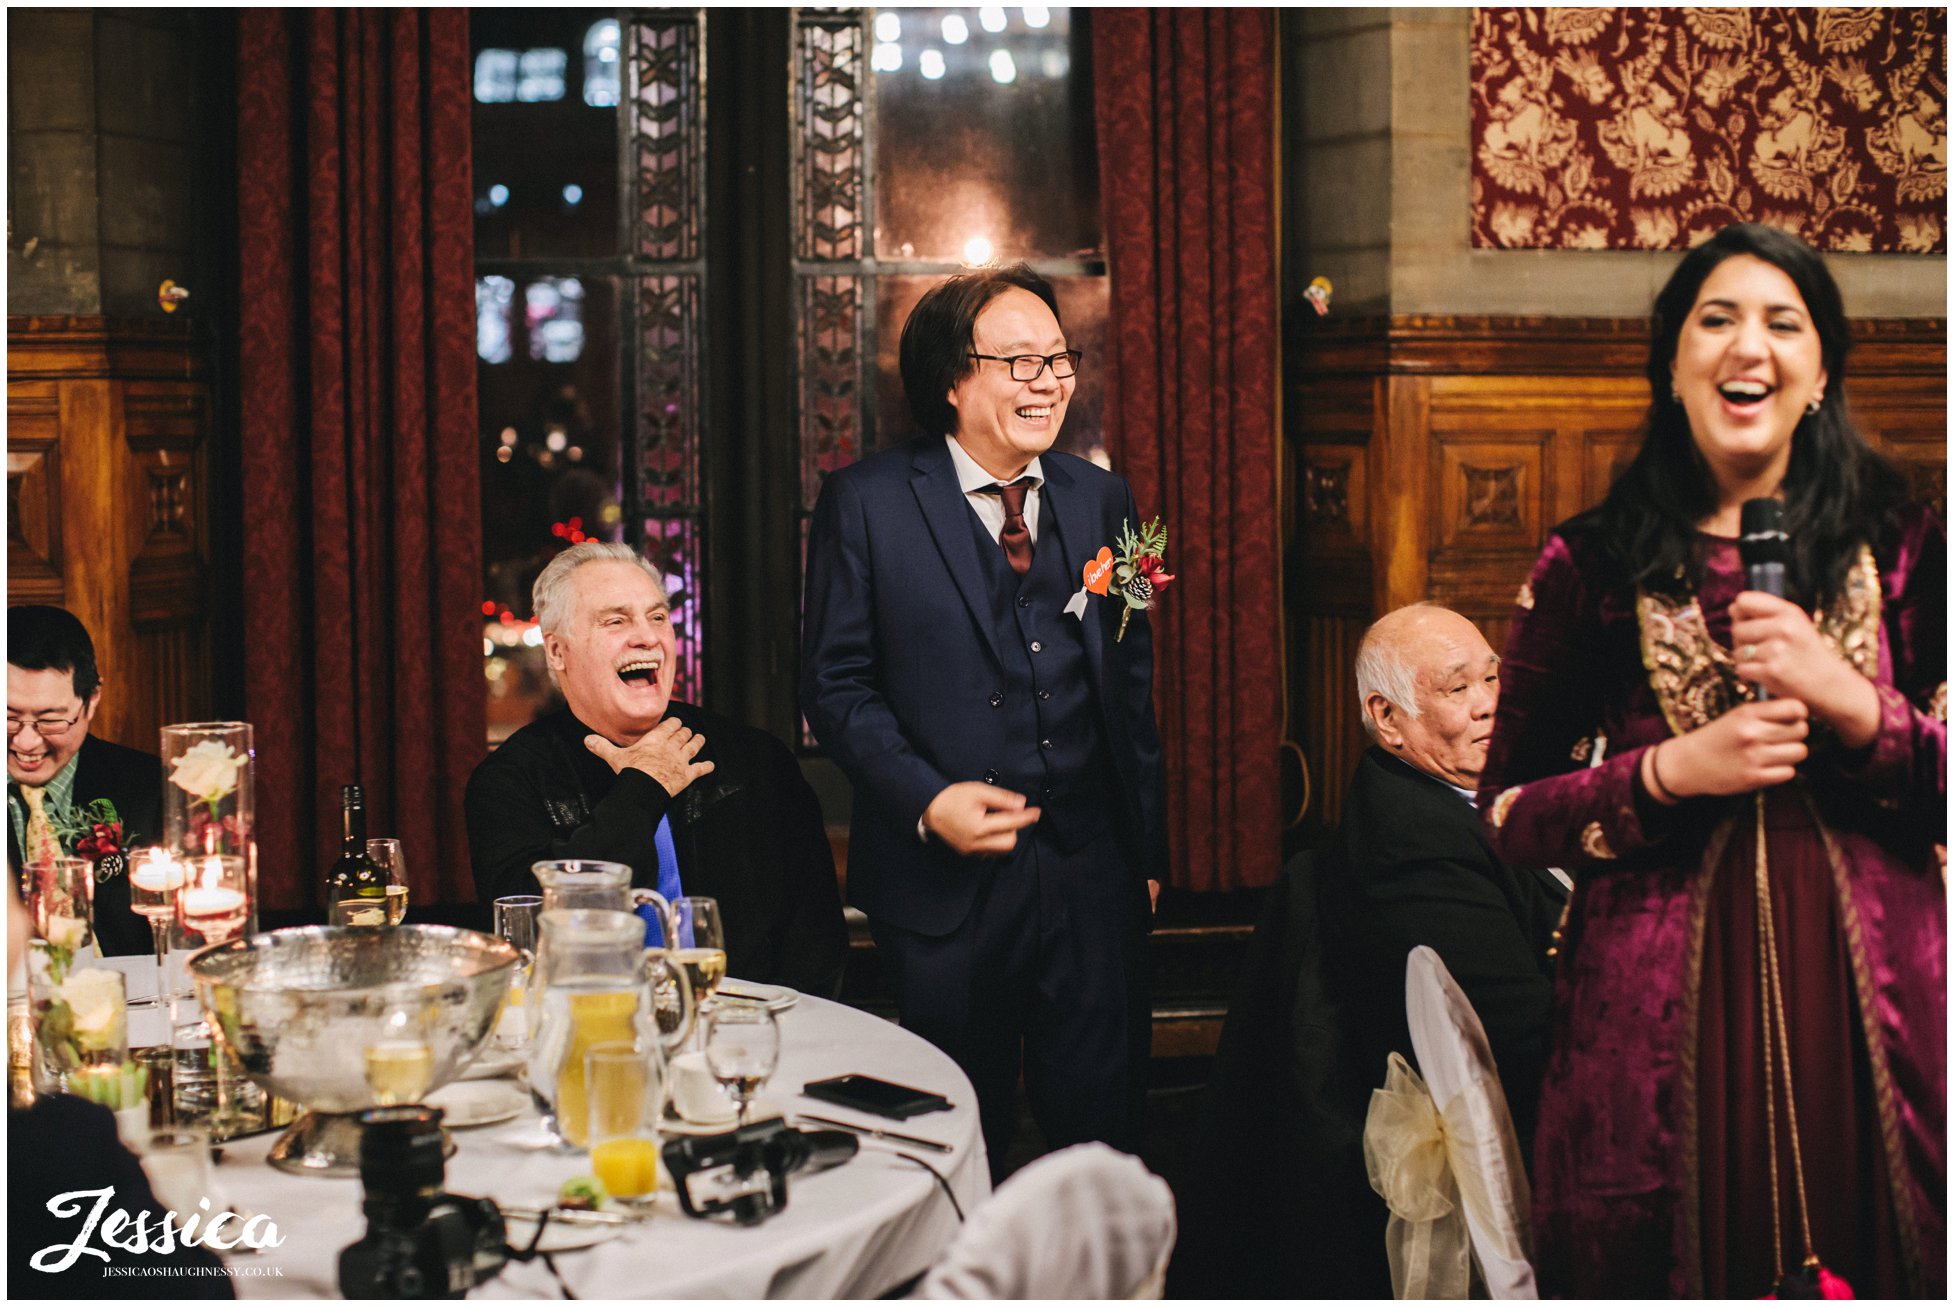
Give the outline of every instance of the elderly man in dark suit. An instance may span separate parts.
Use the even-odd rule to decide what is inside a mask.
[[[91,638],[80,621],[61,607],[22,605],[7,609],[8,863],[18,878],[24,863],[50,856],[90,856],[80,845],[94,834],[79,833],[79,814],[100,800],[109,804],[110,841],[120,849],[161,840],[161,764],[157,755],[112,743],[89,734],[103,691]],[[97,855],[94,909],[97,948],[105,955],[142,953],[152,948],[149,926],[131,910],[124,858]]]
[[[1224,1028],[1203,1135],[1205,1167],[1182,1210],[1193,1213],[1183,1232],[1184,1288],[1218,1296],[1388,1296],[1383,1238],[1386,1211],[1366,1180],[1360,1139],[1371,1090],[1381,1086],[1391,1051],[1415,1061],[1406,1014],[1406,958],[1413,946],[1429,945],[1439,953],[1485,1026],[1524,1150],[1530,1138],[1546,1049],[1551,993],[1550,941],[1569,891],[1551,870],[1507,867],[1492,850],[1473,802],[1498,700],[1498,659],[1472,621],[1437,605],[1417,604],[1388,614],[1365,633],[1355,665],[1359,708],[1372,744],[1362,756],[1345,799],[1341,825],[1330,847],[1285,869],[1251,945],[1248,972]]]
[[[476,883],[481,899],[538,892],[531,866],[539,860],[573,858],[617,861],[633,867],[635,885],[719,901],[731,976],[835,996],[847,958],[847,938],[834,866],[817,799],[787,747],[763,731],[672,699],[677,649],[667,597],[652,566],[626,545],[592,541],[575,545],[556,557],[534,583],[534,603],[549,666],[567,705],[520,729],[475,769],[467,788],[465,806]]]
[[[1165,868],[1160,748],[1151,705],[1152,645],[1144,611],[1118,640],[1119,603],[1080,589],[1084,567],[1140,518],[1123,479],[1054,449],[1081,356],[1068,348],[1051,284],[1023,264],[962,274],[931,289],[908,318],[899,346],[904,390],[922,434],[829,476],[815,510],[809,544],[801,689],[809,724],[855,786],[848,884],[893,979],[903,1023],[953,1056],[974,1083],[994,1169],[1010,1144],[1020,1066],[1037,1122],[1051,1147],[1095,1139],[1133,1151],[1141,1134],[1150,1019],[1145,948],[1150,892]]]

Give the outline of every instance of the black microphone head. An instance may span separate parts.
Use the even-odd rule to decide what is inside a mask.
[[[1739,549],[1742,561],[1747,568],[1773,563],[1788,564],[1790,559],[1788,539],[1783,527],[1783,503],[1773,496],[1748,499],[1742,505]]]

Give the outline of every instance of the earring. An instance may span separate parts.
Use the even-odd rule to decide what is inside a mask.
[[[1806,415],[1816,415],[1820,410],[1822,401],[1819,399],[1814,399],[1808,403],[1805,409]]]
[[[1678,390],[1672,385],[1670,396],[1672,403],[1681,404],[1681,398]]]

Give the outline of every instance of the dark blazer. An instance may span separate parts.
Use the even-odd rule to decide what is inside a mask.
[[[945,935],[963,922],[980,884],[979,864],[916,836],[918,820],[934,796],[952,782],[985,780],[1006,750],[1005,725],[993,702],[1004,668],[972,516],[942,436],[911,439],[830,475],[812,517],[807,571],[800,703],[816,736],[856,786],[850,848],[849,898],[872,917],[924,935]],[[1152,647],[1146,614],[1135,613],[1123,642],[1116,641],[1119,603],[1095,596],[1087,604],[1082,632],[1094,699],[1115,775],[1107,779],[1120,807],[1115,820],[1130,865],[1150,879],[1164,879],[1166,851],[1160,747],[1151,701]],[[1063,547],[1070,576],[1140,518],[1125,480],[1074,456],[1044,453],[1038,550]]]
[[[110,799],[122,821],[124,848],[161,843],[161,764],[159,756],[90,736],[85,739],[79,751],[71,800],[77,808],[97,799]],[[149,924],[131,909],[125,866],[114,869],[107,879],[99,879],[107,869],[98,866],[94,902],[95,930],[98,950],[108,956],[151,952],[153,945]],[[6,842],[9,866],[17,878],[22,865],[16,833],[9,829]],[[9,792],[18,795],[17,787],[10,783]]]
[[[582,744],[589,731],[567,708],[547,715],[516,732],[474,770],[466,790],[466,816],[478,895],[485,905],[499,896],[539,892],[531,867],[535,861],[559,858],[604,859],[631,865],[636,886],[656,887],[655,828],[668,812],[684,889],[720,901],[727,938],[729,973],[741,978],[789,986],[826,997],[837,993],[849,949],[835,871],[817,799],[789,750],[768,733],[675,701],[667,712],[707,740],[698,757],[716,768],[673,798],[649,774],[630,767],[616,774]]]
[[[1474,805],[1443,783],[1374,747],[1365,750],[1353,779],[1324,886],[1323,919],[1330,927],[1332,992],[1345,1012],[1361,1079],[1373,1089],[1383,1083],[1389,1052],[1400,1051],[1415,1065],[1405,1010],[1405,957],[1416,945],[1432,946],[1471,1002],[1488,1035],[1524,1155],[1528,1156],[1545,1054],[1552,993],[1552,962],[1546,954],[1568,893],[1546,869],[1511,869],[1494,852]]]

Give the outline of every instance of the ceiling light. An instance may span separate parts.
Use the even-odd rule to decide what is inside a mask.
[[[1017,72],[1011,53],[1005,50],[999,50],[992,53],[989,58],[990,75],[998,84],[1008,84],[1016,80]]]
[[[952,13],[945,16],[942,21],[942,37],[947,44],[956,45],[964,43],[968,39],[969,31],[966,21],[958,14]]]

